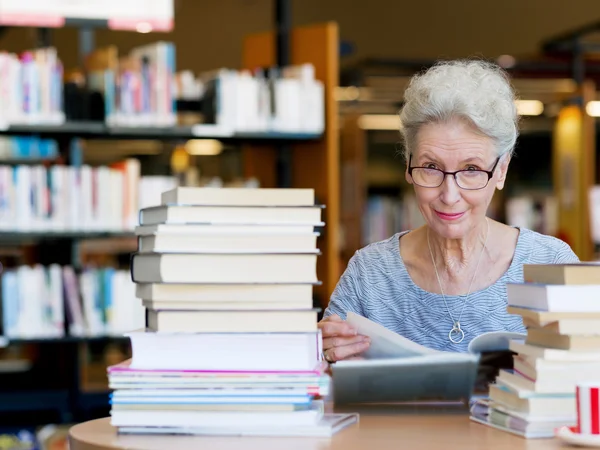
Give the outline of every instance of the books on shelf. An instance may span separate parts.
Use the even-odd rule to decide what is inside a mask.
[[[12,166],[0,164],[0,231],[26,232],[37,231],[52,232],[62,231],[91,232],[95,231],[108,232],[132,231],[137,222],[139,195],[140,171],[139,161],[132,158],[112,165],[94,167],[87,165],[78,166],[54,165],[50,166],[19,164]]]
[[[400,198],[389,196],[377,195],[369,196],[367,202],[362,220],[362,234],[361,238],[364,245],[383,240],[396,233],[406,230],[415,229],[424,224],[424,220],[418,206],[414,194],[405,194]]]
[[[0,139],[0,162],[5,161],[26,161],[49,160],[57,158],[59,154],[57,142],[51,139],[40,138],[36,136],[2,136]]]
[[[139,300],[135,296],[135,286],[131,279],[128,271],[109,268],[85,268],[78,273],[70,266],[60,266],[56,264],[44,266],[38,264],[32,267],[25,265],[10,269],[5,269],[1,276],[2,292],[2,335],[10,339],[19,339],[58,338],[67,336],[78,337],[97,337],[121,335],[125,332],[145,326],[145,311]]]
[[[58,125],[64,122],[65,118],[63,110],[63,67],[55,48],[50,47],[25,51],[19,54],[4,52],[0,52],[0,129],[13,125],[40,124]]]
[[[556,428],[576,425],[576,388],[578,384],[600,379],[600,311],[597,300],[600,284],[600,265],[587,263],[540,265],[523,265],[524,282],[507,284],[508,303],[507,312],[521,316],[527,329],[527,339],[523,342],[510,341],[509,347],[513,354],[512,369],[501,369],[489,391],[489,398],[481,401],[473,407],[471,419],[528,438],[545,438],[554,436]]]
[[[320,214],[300,224],[282,224],[289,209],[314,208],[314,191],[289,189],[244,191],[233,188],[176,188],[162,195],[163,207],[202,208],[199,204],[230,209],[228,223],[224,224],[208,215],[184,216],[174,225],[158,220],[152,225],[141,224],[135,229],[139,238],[152,237],[162,246],[149,249],[139,248],[132,260],[131,274],[136,286],[136,295],[147,309],[147,328],[127,333],[132,342],[132,359],[108,368],[109,385],[114,391],[111,396],[111,423],[122,433],[212,434],[231,435],[330,435],[358,420],[356,415],[325,415],[322,398],[329,393],[329,376],[325,373],[326,365],[321,359],[322,337],[317,327],[317,309],[313,308],[312,287],[317,283],[316,270],[318,250],[314,227],[322,224]],[[290,241],[281,249],[266,243],[269,238],[296,237],[304,235],[310,238],[299,247],[299,242]],[[270,211],[269,220],[258,222],[248,213],[252,208]],[[195,243],[186,250],[175,237],[182,237]],[[255,247],[248,244],[253,237],[259,238]],[[235,247],[238,242],[245,243],[242,250]]]
[[[238,133],[300,133],[321,134],[325,129],[325,96],[323,83],[315,77],[315,68],[311,63],[277,68],[246,70],[222,69],[200,74],[195,82],[190,80],[188,75],[184,78],[188,82],[177,83],[179,96],[190,98],[186,86],[193,85],[192,90],[199,92],[198,100],[202,103],[203,123],[193,127],[193,133],[199,136],[217,133],[227,135]]]
[[[99,93],[103,96],[105,122],[107,126],[130,127],[148,126],[157,127],[173,127],[177,122],[174,89],[175,57],[175,45],[170,42],[160,41],[142,46],[135,47],[126,55],[119,55],[117,47],[113,45],[95,50],[87,57],[86,66],[88,73],[87,81],[90,89]]]

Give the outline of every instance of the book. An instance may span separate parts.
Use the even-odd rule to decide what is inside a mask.
[[[532,415],[525,413],[519,412],[492,401],[485,399],[479,399],[471,408],[470,420],[480,423],[526,438],[550,438],[554,436],[554,430],[566,423],[574,424],[575,420],[573,416],[569,416],[565,417],[561,416],[554,417],[543,415]]]
[[[125,334],[130,338],[132,349],[131,367],[135,369],[170,370],[247,371],[267,371],[312,370],[319,365],[321,348],[320,332],[292,333],[186,333],[182,332],[160,333],[142,330]]]
[[[549,361],[576,362],[581,361],[600,362],[600,350],[582,351],[573,352],[562,349],[555,349],[543,347],[526,343],[516,342],[512,341],[509,346],[510,350],[518,354],[529,356],[529,357],[543,359]]]
[[[154,253],[135,253],[131,259],[131,270],[133,282],[150,283],[293,283],[313,283],[318,281],[316,270],[317,253],[307,254],[273,254],[195,253],[172,253],[168,254]]]
[[[148,310],[147,314],[148,330],[160,332],[191,332],[218,333],[283,332],[290,333],[313,332],[317,330],[317,317],[318,309],[310,309],[308,310],[242,310],[238,311],[232,310],[199,310],[195,311],[183,310]]]
[[[164,205],[141,209],[139,213],[139,225],[176,224],[212,224],[216,225],[227,224],[249,225],[286,224],[319,226],[323,224],[321,220],[322,210],[321,206],[287,207],[240,206]]]
[[[521,316],[525,326],[543,327],[553,323],[560,322],[567,320],[571,323],[583,323],[580,321],[592,320],[596,320],[600,321],[600,312],[588,312],[584,311],[572,312],[550,312],[542,310],[536,310],[520,307],[508,305],[507,308],[507,313]]]
[[[111,425],[118,427],[194,427],[200,425],[209,428],[238,428],[242,427],[255,428],[271,428],[295,426],[310,426],[319,421],[323,411],[315,407],[311,409],[285,412],[279,411],[275,412],[263,411],[246,412],[226,411],[215,413],[211,411],[171,411],[151,410],[125,411],[119,410],[111,411]]]
[[[247,233],[231,234],[233,233],[219,234],[215,231],[211,234],[198,235],[190,234],[171,234],[163,233],[152,235],[138,236],[138,253],[187,253],[194,252],[198,253],[217,252],[280,253],[317,253],[317,238],[320,234],[315,232],[299,234],[282,234],[271,235],[267,234]]]
[[[559,334],[546,330],[533,328],[528,330],[528,336],[526,342],[529,344],[552,349],[560,349],[574,351],[596,351],[600,352],[600,335],[577,335]]]
[[[562,285],[592,285],[597,284],[600,277],[600,263],[588,262],[581,262],[572,264],[557,264],[553,265],[539,264],[527,264],[523,265],[523,275],[525,283],[549,284]]]
[[[314,189],[306,189],[292,188],[288,189],[268,188],[255,189],[247,188],[211,188],[179,187],[162,193],[160,202],[164,205],[174,204],[183,205],[246,206],[313,206],[315,201]]]
[[[354,327],[358,333],[370,337],[371,345],[360,359],[339,361],[332,365],[333,385],[334,389],[333,396],[335,402],[343,404],[402,401],[422,401],[457,400],[468,401],[474,390],[480,358],[480,354],[438,351],[419,345],[368,319],[352,312],[348,312],[346,321]]]
[[[262,427],[251,427],[247,426],[233,427],[207,427],[203,426],[187,427],[178,426],[174,427],[122,427],[118,430],[118,434],[154,434],[177,435],[212,435],[244,437],[245,436],[296,437],[300,438],[305,437],[330,437],[347,427],[360,421],[358,413],[345,413],[339,414],[325,413],[316,424],[303,426],[293,425],[289,425],[284,428],[274,426]]]
[[[515,372],[530,380],[547,385],[566,382],[570,382],[574,385],[577,382],[595,378],[600,371],[600,361],[594,362],[585,361],[577,362],[546,361],[548,360],[527,357],[523,355],[514,355],[513,368]]]
[[[600,313],[600,303],[598,299],[600,296],[600,284],[594,285],[590,284],[586,285],[559,285],[528,283],[507,283],[506,285],[508,300],[508,305],[518,307],[545,311],[548,312],[575,312]],[[574,297],[578,301],[573,301]]]
[[[226,223],[222,224],[189,224],[165,224],[143,225],[136,226],[134,230],[135,234],[139,236],[146,236],[159,234],[185,236],[192,235],[198,236],[231,235],[261,235],[278,236],[279,234],[288,235],[311,235],[314,231],[316,225],[308,224],[256,224],[252,226]],[[144,181],[152,177],[143,177]]]
[[[281,301],[277,302],[265,301],[254,301],[238,302],[232,301],[210,302],[161,301],[147,300],[142,299],[142,306],[150,310],[160,310],[193,311],[211,311],[215,310],[224,311],[262,311],[277,310],[281,311],[288,310],[305,310],[313,307],[313,300],[309,299],[301,301]]]
[[[255,284],[242,283],[236,284],[218,284],[210,283],[139,283],[135,284],[136,297],[145,300],[172,302],[218,303],[227,302],[247,303],[254,302],[278,302],[283,305],[289,302],[304,302],[309,301],[312,306],[312,299],[313,283],[300,284],[296,283],[277,283]]]
[[[505,384],[501,382],[500,383],[489,386],[489,399],[502,405],[511,410],[524,414],[552,416],[567,417],[572,417],[576,411],[574,395],[541,395],[531,391],[512,389]]]

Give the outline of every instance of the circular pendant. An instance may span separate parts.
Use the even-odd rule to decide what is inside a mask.
[[[450,341],[456,344],[457,344],[463,341],[465,335],[459,324],[457,324],[453,326],[453,327],[450,331],[448,336],[449,336]]]

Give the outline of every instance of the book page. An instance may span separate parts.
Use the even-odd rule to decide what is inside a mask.
[[[516,340],[523,343],[527,336],[527,335],[523,333],[513,332],[497,331],[493,332],[484,333],[475,337],[468,345],[468,352],[473,353],[492,352],[505,351],[509,350],[509,344],[511,340]]]
[[[367,359],[400,358],[426,355],[446,353],[428,348],[409,340],[394,332],[364,317],[352,312],[347,312],[346,322],[357,329],[359,334],[367,336],[371,338],[371,344],[368,350],[362,355]]]

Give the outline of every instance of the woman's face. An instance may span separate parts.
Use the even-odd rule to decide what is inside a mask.
[[[449,239],[459,239],[478,226],[484,218],[495,190],[503,188],[509,158],[503,157],[498,164],[491,179],[485,188],[478,190],[466,190],[459,187],[453,176],[447,176],[439,187],[431,188],[416,185],[407,170],[405,179],[414,186],[419,207],[429,227],[440,236]],[[425,125],[418,131],[411,162],[412,167],[436,168],[445,171],[470,170],[492,170],[497,159],[497,154],[492,140],[478,132],[465,121],[455,120],[444,123],[433,123]]]

